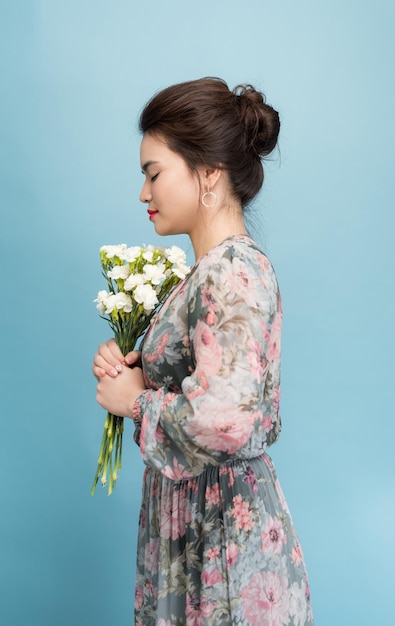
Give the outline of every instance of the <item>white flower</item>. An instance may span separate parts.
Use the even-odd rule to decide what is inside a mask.
[[[108,294],[108,296],[106,299],[103,303],[105,307],[105,312],[107,315],[111,313],[116,307],[115,296],[115,294],[111,293],[112,294]]]
[[[181,265],[185,265],[186,257],[186,255],[184,251],[180,248],[176,246],[172,246],[171,248],[166,248],[165,250],[165,254],[168,260],[172,263],[178,264]]]
[[[151,285],[145,284],[141,284],[143,285],[138,285],[133,293],[133,296],[137,303],[142,304],[145,311],[147,313],[151,312],[159,302],[155,291]]]
[[[181,280],[185,278],[186,276],[190,271],[190,267],[187,266],[182,264],[179,264],[174,267],[172,271],[177,277],[181,279]]]
[[[133,246],[133,247],[126,248],[119,256],[121,259],[130,263],[134,262],[140,255],[142,250],[141,247],[137,246]]]
[[[145,283],[145,279],[143,275],[141,274],[131,274],[126,280],[124,284],[124,287],[125,291],[131,291],[136,287]]]
[[[130,270],[128,265],[122,265],[120,266],[115,266],[111,271],[110,269],[107,273],[108,277],[114,279],[114,280],[121,279],[125,280],[129,275]]]
[[[104,314],[106,310],[106,302],[110,294],[106,291],[102,290],[98,292],[98,297],[93,301],[98,303],[96,307],[99,311],[101,315],[105,315]]]
[[[165,276],[165,263],[160,263],[156,265],[154,264],[147,264],[143,267],[143,271],[145,279],[150,282],[154,285],[158,285],[164,280]]]
[[[115,309],[123,312],[128,313],[132,311],[133,305],[131,297],[123,292],[120,292],[116,294],[112,293],[108,293],[105,291],[100,291],[96,300],[98,303],[97,307],[103,316],[104,313],[108,315],[112,313]]]
[[[297,582],[293,583],[290,589],[291,592],[289,609],[291,614],[294,618],[295,626],[303,626],[306,622],[307,613],[308,607],[306,593],[306,583],[302,580],[300,588]]]
[[[142,256],[146,261],[151,262],[152,262],[153,258],[153,255],[155,251],[155,247],[152,245],[148,245],[142,254]]]
[[[117,245],[107,245],[100,247],[100,251],[105,253],[107,258],[110,259],[116,256],[120,258],[123,253],[127,248],[127,244],[121,244]]]
[[[126,313],[130,313],[132,311],[133,307],[132,301],[131,297],[127,294],[123,292],[118,292],[114,297],[114,303],[117,310],[121,310]]]

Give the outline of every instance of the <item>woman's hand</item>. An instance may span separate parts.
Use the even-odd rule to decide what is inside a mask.
[[[99,345],[98,351],[93,360],[92,371],[98,381],[107,374],[110,377],[115,378],[122,372],[123,368],[129,365],[139,365],[141,362],[141,351],[133,351],[129,353],[124,357],[114,338],[106,342]]]
[[[98,351],[94,357],[92,371],[98,382],[96,399],[101,406],[112,414],[124,417],[132,417],[132,408],[135,400],[145,388],[141,366],[141,351],[132,351],[124,357],[114,338],[98,346]]]
[[[122,417],[133,417],[132,410],[135,401],[145,388],[142,371],[140,367],[135,366],[135,368],[123,367],[121,372],[114,377],[108,375],[100,376],[98,380],[96,400],[104,409],[113,414]]]

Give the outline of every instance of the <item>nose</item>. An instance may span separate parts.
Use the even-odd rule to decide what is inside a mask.
[[[144,203],[148,203],[150,201],[152,197],[148,180],[147,179],[144,183],[139,196],[140,201]]]

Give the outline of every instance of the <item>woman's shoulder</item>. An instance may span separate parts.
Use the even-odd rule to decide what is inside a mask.
[[[197,264],[197,268],[205,272],[210,269],[215,270],[220,270],[225,266],[236,264],[238,261],[244,263],[253,271],[274,273],[273,267],[269,258],[249,235],[243,234],[231,236],[225,239],[206,253]]]
[[[195,266],[188,285],[187,296],[188,302],[194,306],[196,301],[205,303],[216,302],[221,302],[224,307],[239,307],[265,311],[269,310],[276,311],[279,305],[280,297],[277,279],[269,259],[249,236],[243,235],[238,235],[226,239],[206,253]]]
[[[199,261],[193,269],[193,276],[191,282],[196,288],[199,284],[206,283],[219,286],[232,285],[233,289],[242,283],[250,285],[257,282],[267,289],[277,291],[278,287],[276,275],[270,260],[250,236],[242,234],[229,237],[225,239],[206,253]]]

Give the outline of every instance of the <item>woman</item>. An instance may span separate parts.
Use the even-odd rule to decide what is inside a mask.
[[[102,408],[133,419],[136,427],[135,438],[146,466],[139,529],[134,623],[139,626],[309,626],[313,623],[306,572],[302,552],[267,449],[280,434],[279,404],[281,303],[276,277],[269,261],[247,233],[242,212],[256,195],[263,184],[262,158],[275,149],[280,125],[278,114],[250,84],[230,91],[222,79],[207,78],[171,86],[154,96],[141,113],[141,166],[146,178],[139,199],[146,204],[149,217],[159,235],[189,234],[197,260],[187,278],[177,285],[147,332],[141,353],[136,351],[123,358],[113,339],[99,347],[92,370],[98,380],[97,399]]]

